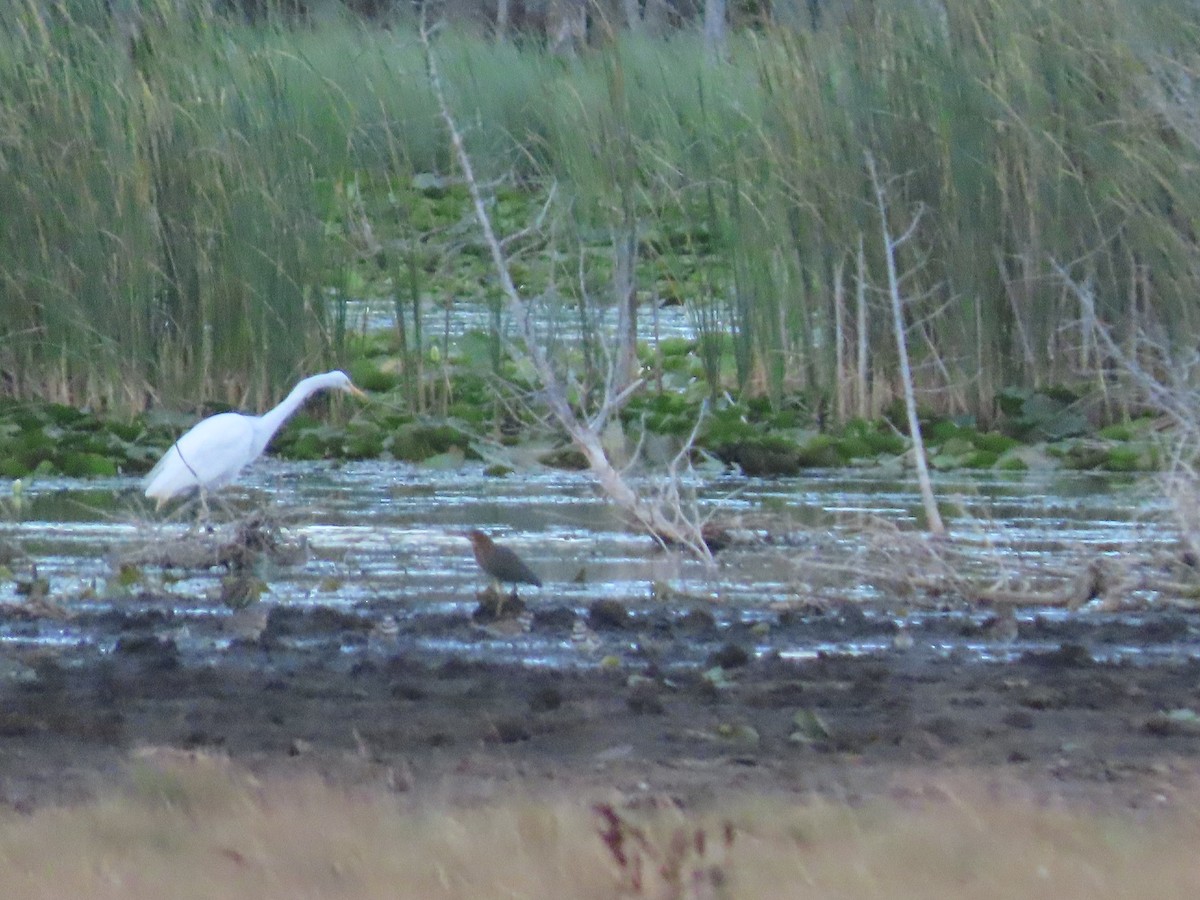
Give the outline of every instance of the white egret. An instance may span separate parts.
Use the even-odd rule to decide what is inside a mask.
[[[280,404],[260,416],[231,413],[222,413],[203,419],[178,439],[157,463],[144,480],[144,494],[156,500],[159,509],[170,499],[195,489],[200,491],[202,506],[206,507],[205,493],[231,483],[244,468],[260,456],[278,429],[314,393],[322,390],[337,389],[365,398],[366,394],[354,385],[343,371],[332,371],[302,379]]]

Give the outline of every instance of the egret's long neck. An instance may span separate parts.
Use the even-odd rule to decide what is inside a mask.
[[[317,375],[301,380],[279,404],[259,417],[260,427],[256,429],[259,446],[255,449],[261,453],[273,436],[289,417],[293,415],[312,394],[328,386],[328,382],[325,375]]]

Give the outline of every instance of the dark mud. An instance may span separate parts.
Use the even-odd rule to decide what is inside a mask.
[[[483,605],[474,614],[442,613],[401,617],[327,607],[250,609],[235,616],[191,618],[175,612],[169,599],[144,598],[136,612],[77,613],[72,624],[98,637],[68,646],[0,648],[8,671],[0,686],[0,804],[18,809],[85,797],[130,775],[130,761],[143,747],[168,747],[225,754],[257,771],[319,771],[338,783],[377,784],[399,792],[448,789],[469,795],[514,782],[550,789],[611,786],[626,791],[651,790],[699,803],[733,789],[856,797],[882,790],[902,771],[977,768],[1063,794],[1140,806],[1170,804],[1173,789],[1200,772],[1199,616],[1174,612],[1119,619],[1081,613],[1052,618],[1022,613],[1014,633],[973,612],[927,615],[899,629],[893,619],[854,608],[773,610],[748,619],[705,606],[630,609],[609,601],[578,610],[539,600]],[[7,630],[21,631],[9,608]],[[28,611],[30,630],[46,627]]]

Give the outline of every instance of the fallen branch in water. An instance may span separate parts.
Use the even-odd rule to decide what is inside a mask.
[[[192,531],[163,540],[154,540],[123,552],[116,561],[118,565],[153,566],[170,569],[192,570],[224,567],[233,572],[249,571],[263,557],[284,565],[300,561],[308,551],[304,541],[288,541],[284,539],[279,523],[268,515],[255,512],[239,520],[223,525],[212,531]]]
[[[553,417],[583,455],[603,492],[639,526],[663,543],[681,546],[706,562],[712,563],[712,554],[703,538],[701,520],[686,508],[678,489],[679,473],[673,469],[668,478],[676,487],[660,491],[656,502],[637,494],[610,460],[601,440],[606,426],[643,384],[639,379],[627,384],[619,371],[609,373],[599,407],[589,415],[577,414],[567,399],[567,393],[546,352],[546,348],[535,327],[529,308],[515,285],[501,239],[497,237],[461,133],[445,97],[428,26],[423,17],[420,32],[426,63],[428,80],[465,181],[485,243],[489,249],[510,317],[518,326],[527,353],[542,386],[542,397]],[[618,350],[616,364],[631,358],[632,349]]]
[[[828,532],[800,531],[770,541],[794,548],[787,558],[796,575],[792,590],[803,604],[843,604],[851,589],[871,588],[883,597],[907,607],[1041,607],[1073,610],[1088,604],[1107,610],[1144,608],[1147,604],[1183,609],[1200,608],[1200,570],[1182,547],[1166,546],[1154,536],[1111,544],[1040,543],[1036,548],[1023,548],[1020,537],[1007,538],[1000,523],[981,520],[975,523],[977,530],[936,538],[924,532],[903,530],[883,518],[869,517],[857,528]],[[744,549],[752,544],[743,540],[738,546]]]

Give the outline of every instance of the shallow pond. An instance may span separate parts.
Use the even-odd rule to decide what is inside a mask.
[[[286,540],[305,549],[295,563],[261,563],[254,572],[266,588],[251,609],[275,619],[276,647],[336,646],[350,665],[367,654],[443,653],[537,665],[605,666],[627,658],[659,658],[664,666],[703,664],[724,646],[800,658],[826,652],[867,654],[892,651],[911,634],[914,651],[998,659],[1067,642],[1084,642],[1093,658],[1200,657],[1200,622],[1147,579],[1127,581],[1119,608],[1107,612],[1094,603],[1072,613],[1049,607],[1018,607],[1016,639],[992,640],[986,626],[994,610],[951,597],[939,603],[904,595],[876,576],[880,552],[898,534],[912,538],[921,504],[909,477],[873,470],[814,471],[793,479],[757,480],[725,475],[698,485],[702,502],[717,508],[737,540],[711,568],[626,529],[585,473],[546,471],[494,479],[470,463],[449,472],[382,462],[329,465],[260,461],[224,499],[242,511],[265,503],[282,524]],[[85,482],[62,479],[36,482],[1,502],[0,542],[10,574],[0,585],[0,647],[57,649],[66,655],[109,653],[133,630],[167,639],[182,657],[200,659],[239,646],[239,619],[220,599],[222,568],[186,571],[139,566],[120,572],[120,560],[148,546],[179,538],[192,527],[177,514],[155,515],[132,478]],[[956,566],[987,579],[1011,562],[1022,578],[1055,586],[1098,559],[1118,560],[1134,545],[1148,559],[1174,545],[1162,502],[1144,482],[1076,474],[968,475],[940,475],[936,487],[956,536]],[[478,527],[517,550],[541,576],[546,586],[520,590],[531,615],[508,629],[471,621],[484,582],[461,531]],[[616,600],[632,614],[627,622],[588,613],[601,599]],[[36,608],[28,603],[30,590],[46,601]]]
[[[492,318],[489,310],[474,302],[454,303],[448,306],[427,302],[423,304],[422,320],[427,335],[463,335],[475,330],[487,332],[492,328]],[[696,335],[696,328],[685,306],[679,304],[645,308],[638,318],[638,340],[644,342],[654,342],[668,338],[693,339]],[[346,327],[352,331],[366,333],[391,331],[395,326],[395,307],[390,300],[351,300],[346,303]],[[614,330],[616,321],[615,306],[598,309],[595,326]],[[502,317],[502,326],[512,333],[515,329],[506,315]],[[714,330],[723,327],[719,318],[709,324]],[[572,322],[573,329],[579,323]]]

